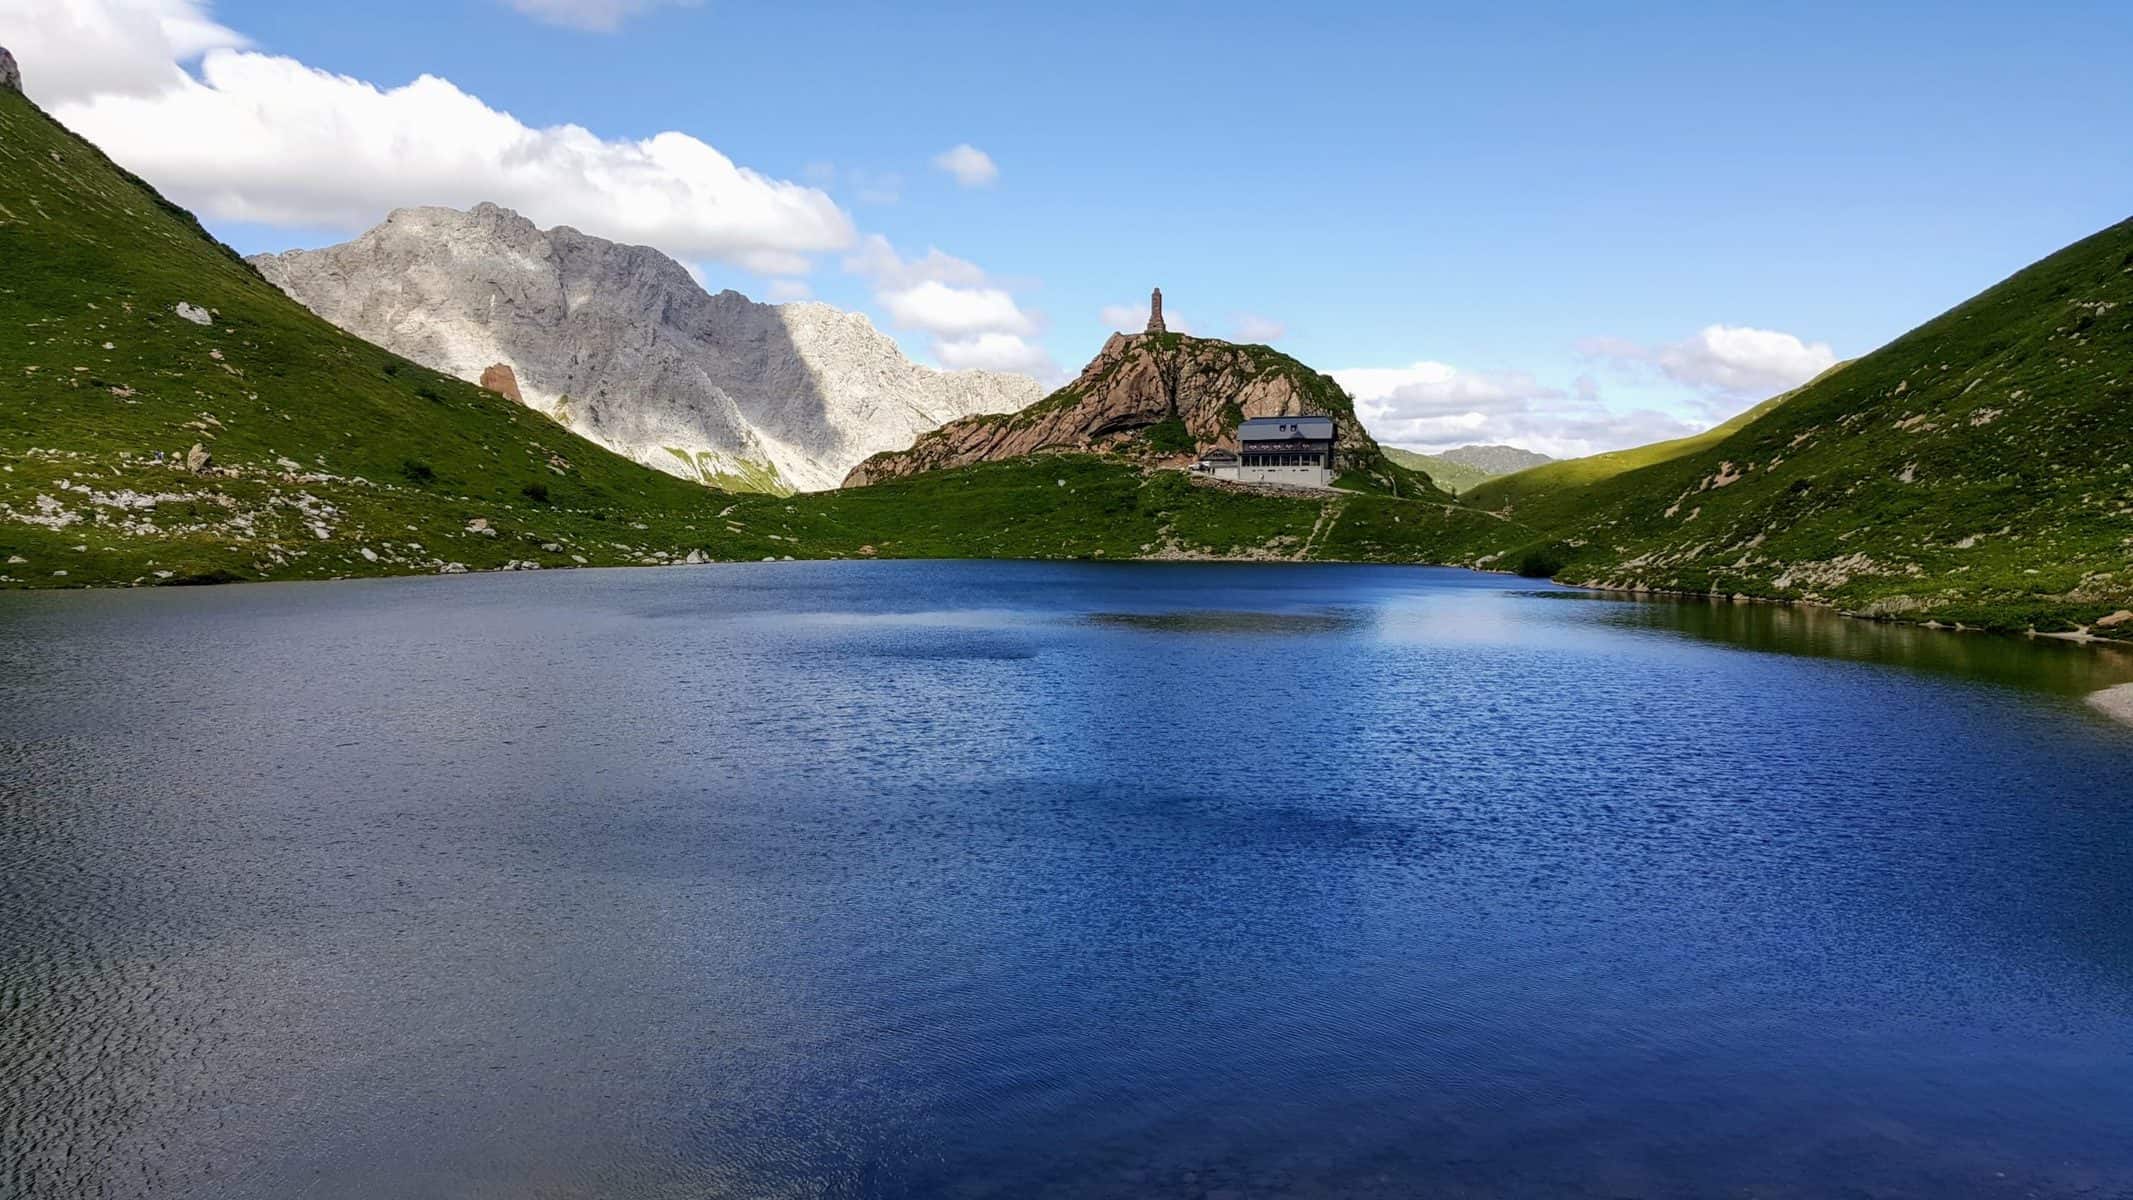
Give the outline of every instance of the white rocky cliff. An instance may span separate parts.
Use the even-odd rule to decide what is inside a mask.
[[[483,203],[469,212],[440,208],[403,209],[352,242],[323,249],[256,256],[251,260],[269,279],[326,320],[389,350],[472,382],[497,365],[508,366],[521,402],[555,416],[577,433],[660,470],[705,482],[766,490],[834,488],[852,467],[875,452],[906,447],[919,435],[962,416],[1018,410],[1042,396],[1041,386],[1025,376],[981,371],[939,371],[911,362],[863,316],[816,303],[762,305],[732,290],[708,295],[678,263],[651,248],[615,244],[562,226],[545,232],[510,210]]]

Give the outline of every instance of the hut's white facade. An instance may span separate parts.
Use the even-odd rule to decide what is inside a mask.
[[[1219,449],[1208,452],[1194,466],[1194,471],[1221,479],[1320,488],[1331,487],[1336,469],[1336,427],[1332,418],[1322,416],[1256,417],[1241,422],[1238,431],[1239,449],[1235,452]]]

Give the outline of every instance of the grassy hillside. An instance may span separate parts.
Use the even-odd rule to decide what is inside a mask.
[[[1389,446],[1385,452],[1393,461],[1403,466],[1426,473],[1442,487],[1462,494],[1488,480],[1508,475],[1552,462],[1548,456],[1511,446],[1498,444],[1475,444],[1457,447],[1437,454],[1428,454]]]
[[[1315,556],[1331,530],[1369,550],[1374,522],[1416,537],[1433,522],[1458,528],[1467,515],[1389,498],[1367,500],[1344,522],[1341,503],[1213,488],[1116,458],[1047,454],[840,492],[788,498],[721,494],[642,467],[588,443],[531,410],[347,336],[295,304],[175,207],[12,92],[0,92],[0,329],[0,377],[9,381],[0,413],[0,586],[72,586],[317,578],[484,569],[847,555],[1052,557]],[[1437,495],[1402,471],[1360,482]],[[211,459],[197,470],[186,459],[196,445]]]
[[[2060,251],[1876,351],[1700,438],[1634,452],[1596,468],[1592,460],[1552,465],[1482,485],[1471,498],[1542,534],[1494,559],[1575,582],[1816,601],[1862,612],[1999,628],[2053,630],[2089,626],[2115,637],[2133,633],[2133,619],[2105,626],[2094,623],[2133,605],[2133,220]]]
[[[256,578],[308,578],[533,562],[551,564],[640,562],[692,534],[725,532],[713,518],[725,499],[607,453],[525,408],[344,335],[289,300],[177,209],[12,91],[0,90],[0,372],[0,579],[18,586]],[[771,544],[725,535],[720,548],[735,556],[769,552]],[[205,472],[185,469],[186,452],[196,444],[213,458]],[[205,326],[178,314],[180,304],[207,310]]]
[[[759,527],[821,554],[914,557],[1056,557],[1101,558],[1233,557],[1281,560],[1448,561],[1479,555],[1504,542],[1505,520],[1435,499],[1369,493],[1275,494],[1212,484],[1173,470],[1147,470],[1112,455],[1072,453],[1038,455],[887,480],[867,487],[797,496],[781,504],[759,503],[745,510]]]
[[[1553,462],[1497,477],[1470,493],[1461,490],[1471,504],[1494,511],[1511,512],[1523,506],[1600,482],[1620,474],[1680,458],[1715,446],[1803,391],[1840,370],[1845,364],[1839,363],[1799,388],[1769,398],[1700,434],[1581,458]]]
[[[1037,453],[803,497],[736,496],[698,487],[614,456],[517,404],[395,357],[309,315],[162,198],[8,90],[0,94],[0,576],[0,587],[173,583],[792,556],[1247,557],[1481,563],[1609,586],[1807,600],[1917,620],[2133,636],[2133,618],[2105,623],[2133,603],[2133,221],[2071,246],[1880,350],[1696,438],[1539,468],[1481,484],[1469,498],[1494,512],[1454,503],[1406,468],[1369,454],[1334,496],[1261,495],[1149,469],[1164,430],[1143,420],[1103,455]],[[1239,382],[1338,388],[1302,365],[1252,346],[1232,373]],[[1307,393],[1328,410],[1348,413],[1345,395]]]
[[[1383,452],[1391,462],[1412,471],[1423,473],[1440,487],[1452,493],[1462,495],[1486,481],[1498,476],[1480,468],[1452,461],[1437,455],[1426,454],[1397,447],[1386,447]]]

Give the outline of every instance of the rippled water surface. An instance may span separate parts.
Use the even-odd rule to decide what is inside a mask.
[[[1876,627],[1772,608],[1625,603],[1444,570],[1322,567],[793,564],[0,598],[0,1194],[44,1197],[2133,1196],[2133,738],[2080,701],[2133,670],[2096,650]]]

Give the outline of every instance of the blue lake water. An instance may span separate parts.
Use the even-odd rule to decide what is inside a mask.
[[[1632,603],[1446,570],[1312,565],[780,564],[0,598],[0,1195],[45,1197],[2133,1196],[2133,737],[2080,700],[2133,668],[2102,650],[1881,627],[1763,606]]]

